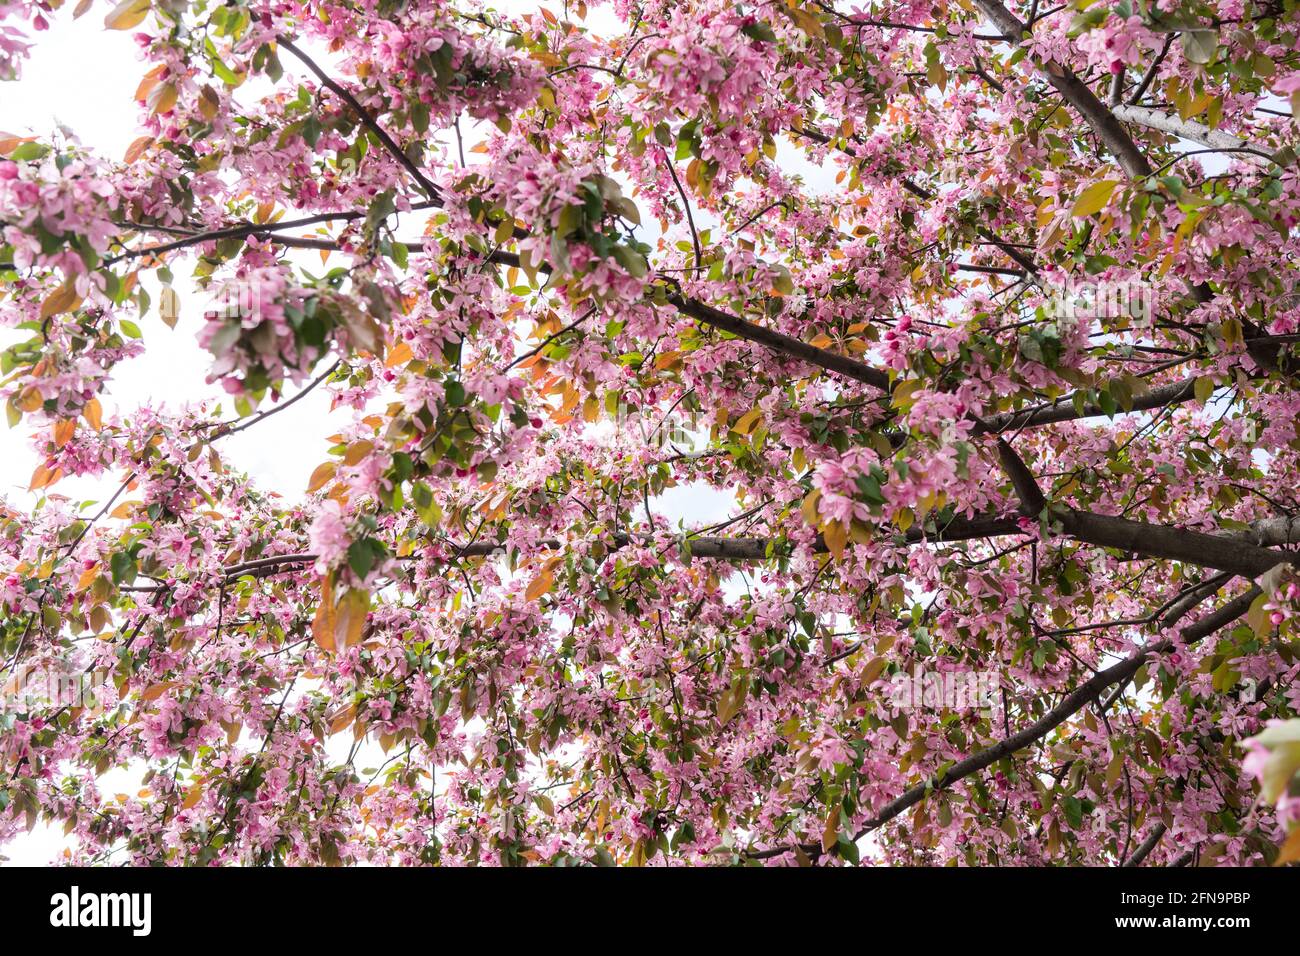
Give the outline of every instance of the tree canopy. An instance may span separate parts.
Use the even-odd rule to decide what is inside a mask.
[[[816,0],[579,0],[501,9],[468,0],[124,0],[119,4],[0,1],[0,75],[14,82],[50,19],[88,16],[133,33],[142,61],[138,137],[120,160],[65,131],[0,141],[0,402],[40,455],[34,508],[0,505],[0,843],[42,820],[64,824],[75,861],[186,864],[1097,864],[1269,863],[1300,858],[1294,723],[1297,702],[1300,251],[1295,109],[1300,105],[1300,5],[1294,0],[820,2]],[[313,389],[328,394],[342,422],[298,500],[260,490],[222,447]],[[225,402],[117,403],[113,385],[179,316],[196,314]],[[724,520],[684,521],[664,504],[670,489],[735,496]],[[67,476],[100,476],[115,492],[89,503],[58,493]],[[108,770],[140,773],[138,793],[100,792]]]

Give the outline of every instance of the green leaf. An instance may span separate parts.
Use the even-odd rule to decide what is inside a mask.
[[[135,579],[137,570],[136,560],[129,552],[121,551],[112,554],[110,558],[110,568],[112,579],[115,584],[129,584]]]
[[[9,158],[16,162],[40,159],[50,152],[50,146],[35,142],[27,142],[21,144],[11,152]]]
[[[776,36],[774,32],[768,24],[759,20],[758,22],[749,23],[742,27],[741,32],[752,39],[759,42],[776,42]]]
[[[1218,35],[1216,31],[1210,30],[1192,30],[1180,33],[1180,39],[1185,55],[1190,62],[1198,64],[1209,64],[1214,58],[1218,43]]]
[[[1071,796],[1063,799],[1062,806],[1066,819],[1071,829],[1076,830],[1081,827],[1083,818],[1083,804],[1078,798]]]
[[[630,274],[637,278],[641,278],[648,274],[649,269],[646,259],[639,253],[624,245],[620,244],[613,247],[613,255],[616,261]]]

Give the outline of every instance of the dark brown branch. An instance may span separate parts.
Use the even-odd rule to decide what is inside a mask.
[[[1130,178],[1137,179],[1145,177],[1151,173],[1151,168],[1145,157],[1114,115],[1070,69],[1053,61],[1039,64],[1049,81],[1067,102],[1079,112]],[[1028,27],[997,0],[975,0],[976,5],[998,29],[1009,44],[1020,46]]]
[[[1006,440],[999,436],[997,442],[1000,463],[1004,471],[1010,479],[1020,502],[1020,512],[1027,517],[1035,517],[1042,513],[1047,503],[1044,495],[1031,471]]]
[[[1178,561],[1253,578],[1263,574],[1280,563],[1296,563],[1300,556],[1251,545],[1228,537],[1069,509],[1054,511],[1066,535],[1097,546],[1113,548],[1147,557]]]
[[[1159,843],[1167,831],[1167,828],[1163,822],[1157,822],[1145,840],[1139,845],[1131,856],[1121,864],[1122,867],[1129,868],[1139,867]]]
[[[362,122],[379,140],[384,149],[408,171],[431,200],[440,201],[441,194],[437,187],[420,169],[359,102],[352,93],[325,73],[312,59],[302,52],[288,38],[279,38],[278,46],[289,51],[307,67],[323,85],[344,100]]]
[[[1102,416],[1108,414],[1095,402],[1085,402],[1081,411],[1075,407],[1074,392],[1053,402],[1011,412],[1002,413],[986,417],[984,421],[990,431],[996,433],[1084,418]],[[1194,397],[1196,377],[1189,378],[1153,388],[1141,395],[1134,396],[1132,408],[1124,411],[1146,411],[1189,401]]]
[[[888,375],[880,370],[854,359],[834,353],[765,327],[757,325],[693,299],[687,298],[677,293],[670,293],[667,299],[678,311],[702,323],[810,363],[886,392],[891,391],[891,383]]]

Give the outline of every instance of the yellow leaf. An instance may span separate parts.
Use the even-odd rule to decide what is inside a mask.
[[[755,408],[743,416],[736,423],[733,427],[733,431],[746,436],[762,418],[762,414],[760,410]]]
[[[913,394],[921,388],[922,384],[920,380],[913,379],[898,383],[891,392],[891,403],[896,407],[906,410],[913,404]]]
[[[1116,180],[1104,180],[1089,187],[1078,197],[1072,209],[1072,216],[1077,217],[1085,217],[1095,214],[1106,206],[1115,190],[1121,183]]]
[[[719,698],[716,709],[718,718],[722,725],[727,724],[740,709],[747,695],[748,689],[748,679],[736,678],[729,686],[727,690]]]
[[[349,589],[339,601],[336,609],[335,636],[335,644],[337,651],[341,653],[350,647],[360,643],[366,618],[370,608],[370,595],[368,591],[357,589]]]
[[[1247,621],[1257,636],[1265,637],[1271,633],[1272,629],[1271,617],[1265,608],[1270,598],[1266,593],[1260,593],[1252,602],[1246,614]]]
[[[25,412],[33,412],[38,410],[43,406],[44,400],[39,390],[32,386],[27,386],[19,395],[15,403],[19,409]]]
[[[1124,766],[1124,760],[1123,755],[1117,753],[1112,759],[1108,765],[1105,774],[1105,779],[1107,786],[1113,787],[1118,781],[1122,774]]]
[[[169,112],[176,106],[178,95],[175,85],[169,84],[164,84],[155,88],[150,95],[147,102],[152,112],[156,114],[164,114]]]
[[[841,522],[835,521],[826,524],[822,530],[827,547],[836,559],[841,559],[848,539],[848,530]]]
[[[198,106],[201,114],[203,118],[210,121],[215,117],[220,107],[220,100],[216,92],[209,86],[205,85],[200,90]]]
[[[191,809],[199,803],[203,794],[203,789],[201,785],[196,782],[188,791],[182,805],[182,809],[186,810]]]
[[[179,317],[180,303],[179,297],[173,287],[167,285],[162,287],[159,300],[160,317],[169,328],[175,328]]]
[[[814,527],[818,527],[821,521],[817,506],[821,495],[820,490],[813,490],[804,500],[801,506],[801,513],[806,523]]]
[[[1194,392],[1196,400],[1202,404],[1208,402],[1214,391],[1214,380],[1207,376],[1199,376],[1194,383]]]
[[[116,30],[129,30],[143,21],[152,6],[152,0],[122,0],[105,18],[105,27]]]

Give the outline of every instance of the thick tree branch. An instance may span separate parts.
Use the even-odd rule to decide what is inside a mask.
[[[1133,105],[1123,105],[1112,108],[1113,115],[1120,121],[1142,126],[1195,142],[1214,149],[1246,151],[1255,156],[1271,161],[1271,155],[1250,145],[1247,141],[1228,133],[1216,130],[1192,120],[1184,120],[1159,110]]]
[[[1053,512],[1059,519],[1065,534],[1083,542],[1159,559],[1174,560],[1253,578],[1263,574],[1280,563],[1300,563],[1300,555],[1258,547],[1227,537],[1070,509]]]
[[[1047,503],[1044,495],[1031,471],[1006,440],[999,436],[997,442],[999,458],[1002,468],[1011,481],[1020,503],[1019,511],[1027,517],[1037,517],[1046,507]]]
[[[1138,868],[1159,843],[1167,831],[1167,828],[1163,822],[1157,822],[1145,840],[1139,845],[1131,856],[1120,865],[1126,868]]]
[[[1139,179],[1151,174],[1151,167],[1143,154],[1115,116],[1074,73],[1064,66],[1053,61],[1039,64],[1049,81],[1067,102],[1079,112],[1130,178]],[[998,29],[1008,43],[1019,47],[1029,28],[997,0],[975,0],[975,4]]]

